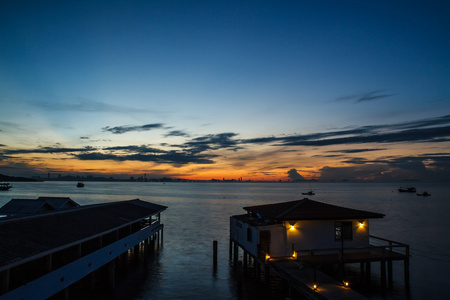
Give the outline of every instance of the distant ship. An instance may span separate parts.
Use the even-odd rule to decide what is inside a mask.
[[[315,195],[314,191],[311,190],[307,192],[302,192],[302,195]]]
[[[417,193],[418,196],[431,196],[431,194],[425,191],[422,193]]]
[[[305,195],[315,195],[314,191],[311,189],[311,183],[309,186],[310,190],[307,192],[303,192],[300,194]]]
[[[77,187],[84,187],[84,183],[82,182],[78,182],[76,186]]]
[[[415,187],[411,187],[403,188],[405,187],[401,187],[397,189],[399,190],[397,191],[401,192],[414,193],[416,192],[416,188]]]
[[[0,183],[0,190],[8,190],[13,187],[12,186],[10,183],[9,183]]]

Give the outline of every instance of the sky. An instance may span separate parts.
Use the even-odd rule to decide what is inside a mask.
[[[416,180],[441,181],[450,179],[450,7],[449,1],[106,1],[38,1],[5,0],[0,2],[0,173],[13,176],[86,175],[124,177],[137,176],[193,179],[294,180],[298,179],[376,181],[395,181]]]

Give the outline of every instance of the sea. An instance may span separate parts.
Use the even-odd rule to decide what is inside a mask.
[[[114,298],[119,299],[286,299],[289,295],[285,284],[263,285],[252,279],[236,275],[229,263],[229,218],[233,215],[246,213],[242,208],[247,206],[282,202],[300,199],[305,197],[327,203],[386,214],[384,218],[370,220],[370,234],[410,245],[410,287],[405,286],[403,272],[403,262],[393,262],[393,286],[386,289],[381,289],[379,263],[372,263],[372,284],[376,288],[361,290],[370,299],[450,299],[450,183],[413,183],[418,192],[428,191],[432,195],[428,197],[418,196],[414,193],[400,193],[396,190],[405,183],[311,183],[316,194],[312,196],[300,195],[310,189],[309,183],[199,182],[85,182],[85,188],[76,188],[76,182],[50,181],[46,182],[14,182],[11,191],[0,191],[0,207],[13,198],[35,199],[40,196],[52,196],[69,197],[82,205],[134,199],[140,199],[169,207],[161,215],[161,220],[165,227],[163,245],[153,256],[145,273],[138,266],[131,276],[117,283]],[[218,266],[213,268],[213,240],[218,241]]]

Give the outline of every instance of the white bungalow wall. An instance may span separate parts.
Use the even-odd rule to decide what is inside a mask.
[[[246,223],[238,220],[234,218],[230,218],[230,237],[236,241],[251,254],[255,256],[257,255],[257,246],[259,242],[259,236],[257,228],[253,227]],[[251,234],[251,240],[248,240],[247,235],[247,230],[249,227]]]
[[[335,224],[340,220],[318,220],[316,221],[298,221],[289,223],[285,222],[285,228],[287,244],[292,246],[293,243],[296,250],[322,249],[335,248],[341,248],[341,241],[335,239]],[[368,220],[363,220],[363,225],[361,228],[359,220],[352,220],[352,225],[353,232],[351,241],[344,240],[344,247],[360,247],[369,246],[369,224]],[[350,220],[341,220],[345,222]]]
[[[258,244],[261,244],[259,231],[268,230],[271,232],[270,257],[283,257],[292,256],[293,250],[328,249],[335,249],[341,247],[341,241],[335,241],[335,224],[341,220],[327,220],[299,221],[284,222],[284,224],[264,225],[254,227],[244,222],[230,217],[230,237],[236,241],[251,254],[257,255]],[[352,220],[353,228],[352,241],[344,241],[344,247],[362,247],[369,246],[369,224],[368,220],[363,220],[363,225],[361,228],[359,220]],[[252,238],[248,241],[247,234],[247,228],[250,228]]]

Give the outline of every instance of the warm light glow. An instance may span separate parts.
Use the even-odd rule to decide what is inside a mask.
[[[295,227],[296,226],[292,225],[290,227],[291,230],[295,229]]]
[[[314,290],[317,290],[317,284],[314,284],[313,287]]]
[[[270,259],[270,255],[268,254],[267,253],[265,257],[266,261]]]
[[[364,223],[362,222],[360,222],[359,225],[360,228],[363,228],[364,227]]]
[[[297,254],[294,250],[292,256],[294,258],[298,257],[297,256]]]
[[[349,286],[349,282],[347,281],[345,281],[343,282],[345,287],[348,287]]]

